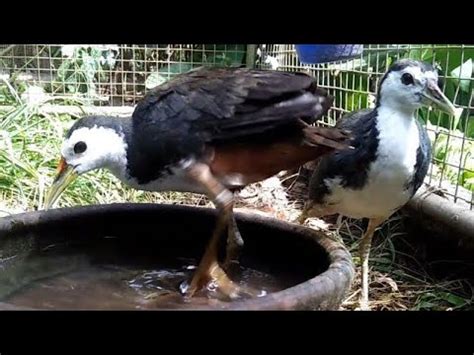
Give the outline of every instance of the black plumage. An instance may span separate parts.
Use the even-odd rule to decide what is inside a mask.
[[[320,217],[337,213],[348,217],[369,219],[368,226],[360,244],[360,258],[362,262],[362,281],[361,308],[368,308],[368,257],[374,230],[391,215],[405,205],[414,195],[421,186],[427,173],[431,158],[431,144],[425,128],[416,118],[416,110],[423,106],[434,105],[451,114],[455,114],[455,108],[440,90],[438,73],[431,64],[405,59],[394,63],[380,80],[375,107],[347,114],[337,123],[336,128],[352,131],[354,150],[345,150],[335,151],[321,158],[309,182],[309,194],[305,209],[300,218],[300,223],[308,216]]]
[[[430,141],[428,134],[426,130],[419,121],[416,121],[418,128],[420,145],[417,150],[416,162],[415,167],[415,172],[413,176],[407,183],[406,188],[412,190],[411,195],[412,197],[421,186],[428,171],[430,162],[432,155],[432,149]]]
[[[237,287],[230,282],[217,263],[217,240],[224,231],[228,231],[226,263],[236,259],[236,251],[243,243],[232,212],[233,200],[231,191],[272,176],[283,170],[292,169],[332,151],[348,148],[348,133],[336,128],[325,128],[310,125],[328,111],[334,99],[316,86],[315,79],[305,74],[235,68],[201,68],[181,75],[150,91],[137,105],[131,118],[85,117],[75,123],[68,134],[62,151],[65,155],[60,167],[71,166],[81,173],[104,166],[130,186],[143,190],[205,192],[220,211],[214,233],[189,288],[191,295],[212,279],[222,287],[225,293],[231,294]],[[92,147],[76,155],[73,148],[79,140]]]
[[[379,142],[378,137],[379,132],[376,125],[377,111],[372,109],[366,109],[345,115],[342,119],[337,122],[336,127],[346,130],[351,130],[353,137],[351,144],[354,149],[336,151],[332,154],[321,159],[311,178],[309,186],[309,199],[318,203],[323,203],[326,195],[330,193],[328,186],[325,183],[325,179],[331,179],[337,177],[341,177],[341,186],[355,190],[363,188],[367,180],[368,170],[371,164],[376,158],[376,154]]]
[[[138,104],[132,116],[133,136],[140,139],[130,139],[129,164],[130,175],[136,177],[141,184],[160,178],[166,167],[190,157],[199,158],[206,153],[206,144],[216,145],[253,140],[277,140],[284,135],[300,134],[301,128],[298,124],[298,118],[312,124],[325,113],[332,104],[332,98],[324,91],[317,88],[312,78],[304,74],[244,69],[202,68],[185,74],[151,91]],[[344,135],[333,137],[343,139]]]

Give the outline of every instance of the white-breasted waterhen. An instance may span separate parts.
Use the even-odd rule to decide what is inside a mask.
[[[375,108],[349,113],[337,122],[336,127],[352,131],[353,139],[352,146],[356,149],[336,151],[323,157],[319,162],[309,182],[309,197],[304,210],[299,219],[301,223],[308,217],[320,217],[337,213],[352,218],[368,218],[368,224],[365,234],[361,240],[359,249],[362,268],[362,282],[360,304],[360,309],[368,309],[369,270],[368,261],[373,234],[376,228],[410,200],[421,185],[427,173],[431,157],[431,146],[425,127],[416,119],[416,112],[420,107],[433,105],[450,114],[455,114],[455,108],[448,98],[443,94],[438,84],[438,74],[434,67],[427,63],[406,59],[394,63],[385,74],[380,83]]]
[[[212,281],[228,296],[238,295],[239,289],[226,275],[217,262],[218,237],[228,228],[228,236],[226,262],[236,259],[243,242],[233,216],[233,191],[272,176],[284,170],[291,169],[338,149],[346,149],[350,143],[348,132],[337,128],[314,127],[310,125],[328,111],[334,99],[317,86],[314,79],[306,74],[239,68],[200,68],[178,76],[149,92],[137,105],[131,118],[92,116],[80,118],[68,132],[62,147],[59,169],[47,199],[47,207],[51,206],[70,182],[76,177],[94,169],[107,168],[124,183],[136,189],[154,191],[175,191],[204,193],[213,201],[219,211],[218,221],[209,244],[187,291],[189,296]]]

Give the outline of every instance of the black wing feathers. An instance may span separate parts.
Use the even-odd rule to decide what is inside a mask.
[[[173,80],[152,90],[137,106],[133,116],[134,124],[142,125],[145,121],[160,122],[162,129],[170,129],[188,122],[195,133],[200,134],[207,141],[220,140],[264,132],[301,118],[310,124],[324,114],[332,106],[332,98],[322,90],[317,88],[313,79],[306,74],[244,69],[202,68],[177,77]]]

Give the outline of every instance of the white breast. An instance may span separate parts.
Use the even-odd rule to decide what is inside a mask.
[[[388,109],[379,108],[377,127],[379,131],[379,143],[376,160],[371,163],[366,184],[362,190],[345,189],[340,186],[341,177],[324,180],[332,192],[328,202],[336,208],[340,213],[353,218],[363,218],[388,217],[409,200],[411,191],[407,190],[405,185],[413,175],[416,162],[417,150],[420,144],[417,125],[414,117],[410,115],[402,115],[398,112]]]

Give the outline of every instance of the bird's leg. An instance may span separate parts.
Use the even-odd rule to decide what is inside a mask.
[[[233,200],[233,194],[214,178],[209,168],[206,164],[196,163],[187,168],[188,176],[203,186],[219,211],[217,223],[210,241],[188,289],[186,293],[188,297],[192,297],[195,292],[205,286],[211,281],[216,283],[220,290],[230,298],[234,298],[239,295],[240,287],[231,281],[226,274],[218,264],[218,246],[220,237],[227,227],[232,216]]]
[[[232,263],[237,263],[242,249],[244,244],[244,242],[236,223],[235,216],[232,211],[229,216],[228,227],[228,232],[226,252],[226,257],[224,263],[224,269],[228,271]]]
[[[361,293],[360,304],[359,308],[362,310],[370,310],[368,299],[369,283],[368,279],[369,275],[369,264],[368,266],[371,244],[372,240],[375,229],[386,219],[379,218],[377,219],[370,219],[365,233],[359,245],[359,249],[361,264]]]
[[[295,223],[303,225],[305,222],[311,215],[313,203],[309,201],[310,202],[306,202],[302,212],[300,214],[294,222]]]

